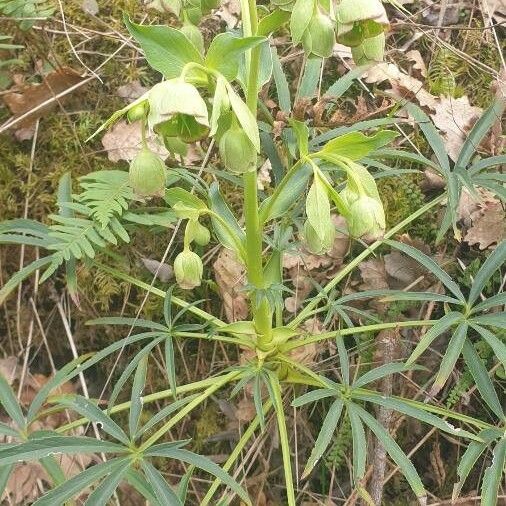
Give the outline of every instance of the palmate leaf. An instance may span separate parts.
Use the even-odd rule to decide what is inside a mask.
[[[251,505],[251,502],[247,493],[231,476],[218,465],[209,459],[203,456],[182,448],[180,444],[168,443],[163,443],[151,447],[146,452],[146,456],[163,457],[171,458],[189,464],[205,471],[217,478],[218,478],[240,497],[246,504]]]
[[[5,378],[0,373],[0,404],[10,417],[16,424],[20,430],[24,429],[26,425],[26,421],[24,415],[15,395],[11,387]]]
[[[89,506],[106,505],[109,500],[112,496],[123,479],[132,464],[132,461],[126,460],[127,461],[118,463],[108,476],[102,480],[100,484],[88,497],[85,503],[85,506]]]
[[[357,414],[362,420],[371,430],[395,463],[399,467],[419,501],[422,505],[426,503],[426,492],[422,482],[415,468],[412,463],[389,433],[385,429],[376,419],[360,406],[354,405]]]
[[[495,506],[497,503],[499,487],[504,473],[506,461],[506,437],[503,437],[494,448],[492,458],[492,463],[485,471],[482,483],[481,492],[481,506]]]
[[[91,401],[83,396],[77,395],[72,396],[59,399],[59,404],[75,411],[86,418],[90,421],[96,423],[108,434],[115,439],[128,446],[130,442],[128,437],[122,429],[108,416]]]
[[[466,363],[480,393],[483,399],[489,407],[499,419],[504,420],[506,417],[502,406],[484,363],[472,344],[467,339],[463,347],[463,356]]]
[[[108,226],[113,216],[119,217],[128,209],[130,201],[135,199],[135,195],[129,183],[129,177],[127,172],[118,170],[105,170],[93,172],[84,176],[79,179],[80,185],[83,190],[80,194],[75,197],[77,201],[87,205],[92,211],[92,215],[101,225],[103,229]]]
[[[343,408],[343,402],[338,398],[330,407],[324,419],[318,436],[310,456],[304,469],[302,477],[303,479],[309,475],[328,447],[336,430]],[[314,392],[322,392],[318,390]],[[292,405],[296,405],[293,402]]]
[[[25,460],[36,460],[57,453],[71,454],[104,452],[105,453],[123,453],[127,451],[125,447],[116,443],[101,441],[93,438],[81,436],[67,436],[55,435],[34,439],[6,448],[0,449],[0,466],[16,463]]]
[[[150,463],[146,461],[141,461],[141,467],[145,474],[147,480],[153,489],[155,495],[160,504],[167,506],[183,506],[182,503],[177,495],[172,489],[158,470]]]
[[[94,483],[113,472],[118,470],[131,463],[130,457],[119,457],[121,458],[112,459],[102,463],[97,464],[88,468],[52,490],[36,501],[33,506],[53,506],[63,504],[77,495]]]
[[[131,402],[129,416],[129,431],[131,439],[134,439],[137,432],[139,421],[142,411],[142,394],[145,386],[146,380],[148,360],[149,356],[143,355],[137,366],[133,381],[131,396]]]
[[[347,411],[351,426],[352,434],[353,458],[353,473],[355,482],[360,482],[363,478],[365,473],[367,449],[367,441],[363,425],[359,415],[360,413],[356,406],[352,403],[347,403]]]
[[[504,265],[506,261],[506,240],[501,242],[493,252],[487,258],[479,270],[475,277],[469,293],[468,303],[472,306],[479,297],[481,292],[490,278],[495,273],[497,269]]]

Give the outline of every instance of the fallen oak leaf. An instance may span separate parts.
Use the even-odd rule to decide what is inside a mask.
[[[223,247],[213,265],[215,277],[219,292],[222,298],[226,318],[228,322],[234,322],[248,319],[249,310],[245,288],[245,267],[237,259],[234,253]]]
[[[116,162],[123,160],[130,161],[134,159],[142,147],[142,126],[140,122],[129,123],[123,120],[116,123],[102,138],[102,144],[107,153],[109,160]],[[155,138],[147,138],[148,146],[151,150],[159,155],[162,159],[166,159],[169,153],[165,147],[157,142]]]
[[[16,126],[17,130],[23,132],[23,139],[27,139],[27,131],[33,129],[36,121],[44,116],[56,106],[57,98],[60,104],[64,101],[64,96],[75,89],[79,85],[84,84],[92,78],[85,78],[69,67],[63,67],[45,76],[41,84],[33,84],[18,86],[8,93],[4,95],[3,100],[10,110],[13,116],[0,130],[0,132],[12,127]]]

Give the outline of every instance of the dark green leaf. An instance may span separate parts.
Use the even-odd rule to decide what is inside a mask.
[[[179,77],[184,67],[187,63],[194,62],[203,64],[202,58],[198,50],[188,38],[180,31],[166,25],[153,25],[149,26],[139,25],[131,22],[129,18],[125,16],[125,23],[130,33],[137,41],[140,45],[150,66],[154,69],[160,72],[168,79]]]

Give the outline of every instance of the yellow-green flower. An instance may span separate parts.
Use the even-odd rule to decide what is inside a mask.
[[[198,255],[186,247],[183,251],[178,254],[174,262],[174,272],[177,283],[182,289],[193,289],[201,284],[203,272],[203,266],[202,261]]]
[[[132,161],[130,165],[129,174],[129,181],[135,193],[140,196],[146,197],[159,196],[163,196],[165,191],[166,175],[165,164],[162,159],[148,148],[144,146]]]

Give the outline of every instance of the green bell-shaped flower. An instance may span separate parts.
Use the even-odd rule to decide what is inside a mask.
[[[199,256],[188,248],[186,248],[178,254],[174,262],[174,272],[177,283],[182,289],[193,289],[201,284],[203,272],[203,266],[202,261]]]
[[[381,0],[342,0],[336,9],[337,29],[337,41],[340,43],[350,47],[359,47],[366,39],[376,38],[375,44],[379,45],[382,39],[378,36],[383,33],[389,25],[387,14]],[[377,46],[375,50],[369,49],[373,57],[369,60],[376,61],[377,56],[380,52]],[[357,58],[360,58],[361,53],[357,50]]]
[[[149,108],[148,123],[162,138],[171,137],[178,137],[185,142],[190,143],[201,139],[207,136],[209,131],[209,122],[207,105],[200,95],[196,87],[180,78],[176,78],[156,84],[148,93]]]
[[[349,209],[348,224],[349,233],[354,237],[360,237],[367,241],[375,240],[383,235],[386,226],[384,210],[381,202],[362,193],[351,205]]]
[[[305,222],[304,227],[304,238],[307,249],[312,253],[316,255],[322,255],[329,252],[333,246],[336,234],[336,230],[333,223],[330,219],[325,226],[325,233],[323,238],[320,238],[317,233],[308,221]]]
[[[332,54],[335,41],[334,25],[330,17],[318,10],[313,16],[307,28],[304,33],[302,40],[302,44],[304,49],[307,54],[312,54],[324,58],[329,58]]]
[[[257,159],[257,155],[256,150],[245,131],[238,126],[233,126],[224,133],[219,142],[219,151],[221,159],[225,167],[233,173],[240,174],[256,169]]]
[[[385,34],[382,32],[375,36],[365,39],[357,46],[351,47],[351,51],[355,65],[364,65],[381,62],[384,58],[385,46]]]
[[[165,165],[164,161],[147,147],[143,147],[130,164],[129,175],[129,181],[135,193],[140,196],[144,197],[163,196],[165,191],[166,175]]]

